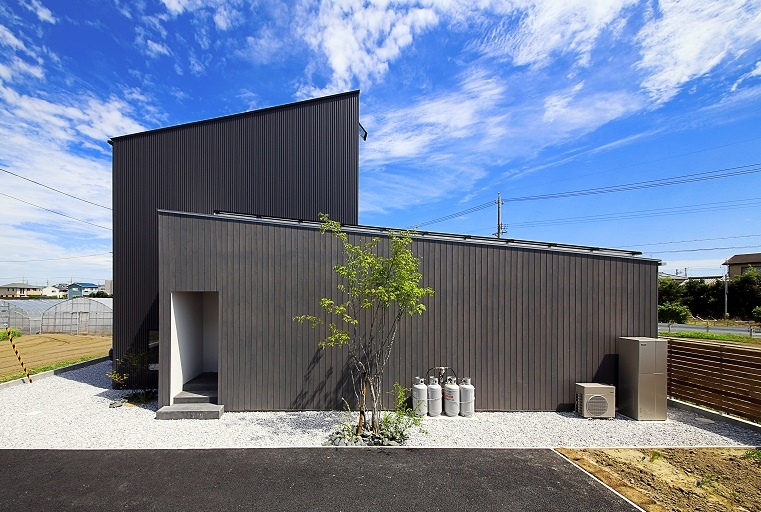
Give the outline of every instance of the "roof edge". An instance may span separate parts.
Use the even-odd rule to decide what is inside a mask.
[[[290,108],[344,97],[357,96],[361,93],[359,89],[331,95],[272,106],[254,110],[232,114],[174,125],[147,130],[130,134],[125,134],[108,138],[108,143],[112,145],[114,141],[118,141],[131,138],[145,134],[149,134],[200,125],[207,123],[223,120],[263,114],[272,111]]]
[[[484,245],[504,246],[516,248],[546,250],[569,253],[628,258],[661,263],[660,259],[642,257],[642,252],[619,249],[574,245],[569,244],[502,238],[485,237],[476,235],[457,234],[425,231],[418,231],[415,236],[425,239],[450,241],[462,243],[476,243]],[[159,214],[212,219],[217,220],[230,220],[284,226],[311,228],[318,229],[320,225],[318,221],[302,220],[251,215],[228,212],[217,212],[213,214],[186,212],[162,209],[157,209]],[[382,235],[394,231],[400,231],[404,229],[355,225],[341,225],[349,233]]]

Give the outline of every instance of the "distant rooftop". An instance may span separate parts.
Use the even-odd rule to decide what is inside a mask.
[[[730,265],[750,263],[761,263],[761,253],[752,253],[748,254],[741,254],[735,255],[728,259],[723,265]]]
[[[10,283],[8,284],[0,285],[0,288],[13,288],[36,289],[42,289],[43,287],[44,286],[32,285],[28,283]]]

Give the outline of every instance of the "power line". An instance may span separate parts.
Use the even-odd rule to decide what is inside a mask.
[[[728,240],[743,238],[761,237],[761,234],[753,234],[749,235],[741,235],[726,237],[722,237],[708,238],[688,240],[679,241],[659,242],[642,244],[638,244],[620,247],[623,248],[633,248],[650,246],[663,245],[670,245],[682,243],[687,243],[707,241]]]
[[[707,211],[739,209],[761,205],[761,198],[750,198],[738,200],[724,201],[663,208],[610,213],[588,216],[568,217],[557,219],[549,219],[511,223],[510,227],[533,227],[551,225],[559,225],[622,220],[657,216],[682,215]],[[489,228],[481,228],[473,232],[486,232]],[[679,243],[677,242],[664,242],[668,243]]]
[[[19,263],[38,262],[55,261],[66,260],[87,258],[91,257],[95,257],[109,254],[113,254],[110,250],[109,252],[87,255],[67,257],[55,258],[46,259],[24,260],[8,260],[0,261],[0,263]]]
[[[761,172],[761,164],[755,163],[746,165],[722,169],[653,180],[603,187],[531,196],[527,196],[505,199],[509,202],[517,202],[575,197],[619,192],[653,188],[724,178]]]
[[[571,178],[555,179],[533,185],[529,185],[517,188],[520,189],[531,188],[557,182],[597,175],[619,170],[642,166],[669,160],[676,158],[682,157],[728,147],[739,144],[755,141],[761,139],[760,136],[716,146],[709,147],[699,150],[692,151],[669,156],[658,159],[652,160],[611,168],[596,172],[579,175]],[[578,156],[588,152],[586,151],[563,159],[560,163],[569,159],[574,159]],[[539,169],[546,167],[555,167],[556,163],[550,163],[549,165],[539,166]],[[531,172],[531,168],[520,171],[524,173]]]
[[[761,205],[761,199],[746,199],[739,200],[708,203],[692,206],[682,206],[614,213],[602,214],[589,216],[569,217],[558,219],[549,219],[534,221],[511,223],[510,227],[531,227],[551,225],[558,225],[630,219],[648,217],[653,217],[675,215],[683,215],[689,213],[695,213],[708,211],[738,209]]]
[[[452,219],[487,208],[495,204],[493,200],[479,205],[475,206],[462,211],[457,212],[435,219],[416,224],[415,226],[410,226],[408,229],[418,228],[422,226],[428,225],[441,222]]]
[[[84,223],[107,230],[112,230],[112,228],[103,226],[84,220],[73,217],[35,204],[15,197],[9,195],[4,193],[0,192],[0,195],[13,199],[18,201],[52,213],[74,220],[80,222]]]
[[[0,172],[1,171],[25,180],[45,188],[52,190],[56,192],[80,201],[109,210],[112,210],[112,208],[107,206],[102,205],[79,197],[73,195],[57,189],[36,181],[25,177],[7,170],[3,168],[0,168]]]
[[[611,186],[531,196],[525,196],[503,199],[507,202],[518,202],[575,197],[604,194],[661,187],[725,178],[761,172],[761,163],[755,163],[746,165],[696,173],[687,174],[668,178],[664,178]],[[462,211],[454,213],[438,218],[419,223],[411,227],[418,227],[443,222],[449,220],[490,207],[494,202],[490,201]],[[510,226],[517,226],[511,222]]]
[[[725,250],[738,249],[757,248],[761,247],[761,245],[750,245],[748,246],[737,246],[723,247],[705,248],[701,248],[680,250],[658,251],[660,252],[647,253],[651,255],[658,254],[676,253],[695,252],[710,251]]]

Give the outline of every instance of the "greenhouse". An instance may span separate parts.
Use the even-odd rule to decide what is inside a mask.
[[[112,335],[113,327],[113,298],[87,298],[80,297],[61,301],[43,313],[41,332],[48,333],[57,333],[77,335]]]
[[[0,326],[4,327],[6,326],[16,329],[20,329],[23,334],[35,334],[40,333],[43,313],[47,310],[64,301],[57,299],[35,299],[33,300],[0,300]]]

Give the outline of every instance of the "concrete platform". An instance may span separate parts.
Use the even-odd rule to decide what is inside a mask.
[[[220,419],[224,411],[224,405],[204,403],[191,403],[189,404],[176,404],[169,406],[165,406],[159,409],[156,413],[156,419],[163,420],[192,419],[206,420],[209,419]]]

